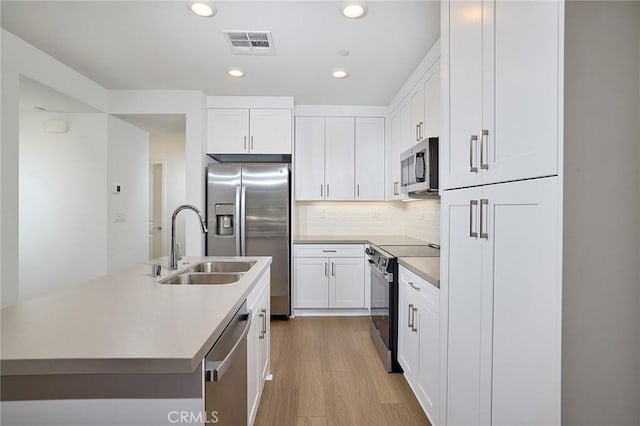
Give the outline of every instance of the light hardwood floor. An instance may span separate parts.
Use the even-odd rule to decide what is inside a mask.
[[[271,322],[271,370],[274,380],[266,383],[255,423],[256,426],[359,426],[397,426],[430,425],[402,375],[386,373],[371,341],[369,334],[369,320],[365,317],[300,317],[285,321],[275,320]]]

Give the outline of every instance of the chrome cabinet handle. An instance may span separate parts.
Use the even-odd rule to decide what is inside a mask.
[[[325,267],[325,276],[328,276],[328,264],[326,261],[324,265]]]
[[[473,151],[474,143],[475,141],[477,145],[478,136],[476,135],[471,135],[470,140],[470,158],[469,156],[470,163],[470,172],[474,173],[478,173],[478,169],[475,165],[474,167],[473,158]]]
[[[484,154],[485,148],[484,150],[485,140],[487,143],[487,159],[488,157],[488,137],[489,131],[484,129],[483,129],[481,133],[480,152],[480,168],[484,170],[488,170],[490,164],[486,163],[485,162],[484,158]]]
[[[422,122],[420,122],[419,125],[419,136],[420,140],[424,139],[423,130],[424,123]]]
[[[415,323],[415,313],[417,313],[417,308],[413,307],[415,308],[412,308],[413,313],[412,318],[412,331],[417,332],[418,330],[418,329]]]
[[[329,197],[329,184],[326,184],[326,196]]]
[[[331,262],[331,272],[332,276],[336,277],[335,276],[335,263],[333,262]]]
[[[266,323],[267,325],[266,318],[266,309],[261,309],[261,311],[260,316],[261,316],[263,320],[261,334],[259,337],[260,339],[264,339],[266,335]]]
[[[335,253],[338,251],[336,250],[323,249],[322,252],[325,253]]]
[[[360,195],[360,186],[361,185],[357,184],[356,193],[357,191],[357,196],[359,199]]]
[[[477,209],[478,204],[478,200],[472,200],[470,201],[469,210],[469,236],[472,238],[477,238],[478,236],[478,232],[474,232],[473,227],[474,219],[473,208],[475,205]]]
[[[320,191],[320,197],[323,197],[323,190],[324,184],[321,184]]]
[[[261,310],[261,313],[259,313],[259,316],[261,320],[261,328],[259,336],[259,339],[264,339],[263,329],[264,327],[264,315]]]
[[[420,125],[416,124],[416,141],[419,141],[419,126]]]
[[[414,289],[418,291],[422,291],[421,290],[420,288],[415,286],[413,282],[408,281],[408,284]]]
[[[408,328],[414,329],[413,328],[412,322],[413,304],[409,304],[408,307]]]
[[[399,195],[398,188],[399,182],[394,182],[394,195]]]
[[[481,199],[480,202],[480,238],[483,238],[488,240],[489,235],[488,234],[488,203],[489,203],[488,199]],[[487,206],[487,217],[485,218],[483,214],[483,210],[484,210],[483,206]],[[486,227],[482,227],[485,221],[486,218]]]
[[[244,150],[247,150],[247,136],[243,136],[243,140]]]

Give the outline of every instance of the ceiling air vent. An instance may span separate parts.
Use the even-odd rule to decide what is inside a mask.
[[[236,31],[224,30],[223,33],[224,33],[233,53],[236,55],[275,55],[272,38],[270,31]]]

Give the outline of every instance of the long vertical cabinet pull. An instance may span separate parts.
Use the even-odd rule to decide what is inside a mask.
[[[320,196],[322,199],[323,195],[323,190],[324,184],[321,184],[320,189]]]
[[[254,137],[255,136],[251,135],[250,140],[250,149],[253,150],[254,150]]]
[[[325,272],[324,270],[325,276],[328,276],[328,264],[326,261],[324,265],[325,267]]]
[[[360,186],[358,183],[356,187],[357,196],[359,199],[360,195]]]
[[[262,328],[261,332],[260,339],[264,339],[266,335],[267,330],[267,326],[266,309],[261,309],[261,314],[263,321]]]
[[[480,238],[488,239],[489,236],[488,231],[488,217],[489,213],[488,208],[489,199],[481,199],[480,202]],[[486,217],[484,212],[486,205]]]
[[[412,319],[413,309],[413,304],[409,304],[408,307],[408,328],[413,329]]]
[[[264,323],[266,315],[264,310],[261,310],[260,314],[259,312],[259,316],[261,320],[261,328],[260,332],[259,339],[264,339],[264,332],[263,334],[264,327]]]
[[[412,326],[411,328],[413,332],[417,332],[418,330],[418,329],[415,323],[415,315],[417,312],[418,311],[417,308],[413,307],[412,310],[413,314],[412,315]]]
[[[329,184],[326,184],[326,195],[328,199],[329,197]]]
[[[488,142],[488,137],[489,131],[484,129],[481,131],[480,154],[480,168],[484,170],[488,170],[489,166],[488,162],[485,162],[485,154],[484,156],[485,148],[485,143],[486,141],[487,158],[489,157]]]
[[[469,146],[470,151],[470,155],[469,159],[470,163],[470,172],[475,173],[479,172],[478,171],[478,167],[474,166],[474,162],[473,155],[474,145],[478,146],[477,145],[478,136],[476,135],[471,135],[470,140],[470,148]]]
[[[331,262],[331,275],[335,277],[335,263],[333,262]]]
[[[244,150],[247,150],[247,136],[244,136],[243,138],[243,142]]]
[[[478,204],[478,200],[472,200],[470,201],[469,210],[469,236],[472,238],[477,238],[478,236],[478,232],[474,231],[474,207],[475,205],[477,211]]]

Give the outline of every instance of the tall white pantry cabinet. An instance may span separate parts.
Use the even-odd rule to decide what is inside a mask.
[[[442,387],[439,425],[544,425],[560,425],[561,325],[561,187],[558,176],[559,152],[561,136],[563,3],[559,1],[446,1],[442,3],[443,122],[441,151],[442,213],[441,289],[442,323]]]

